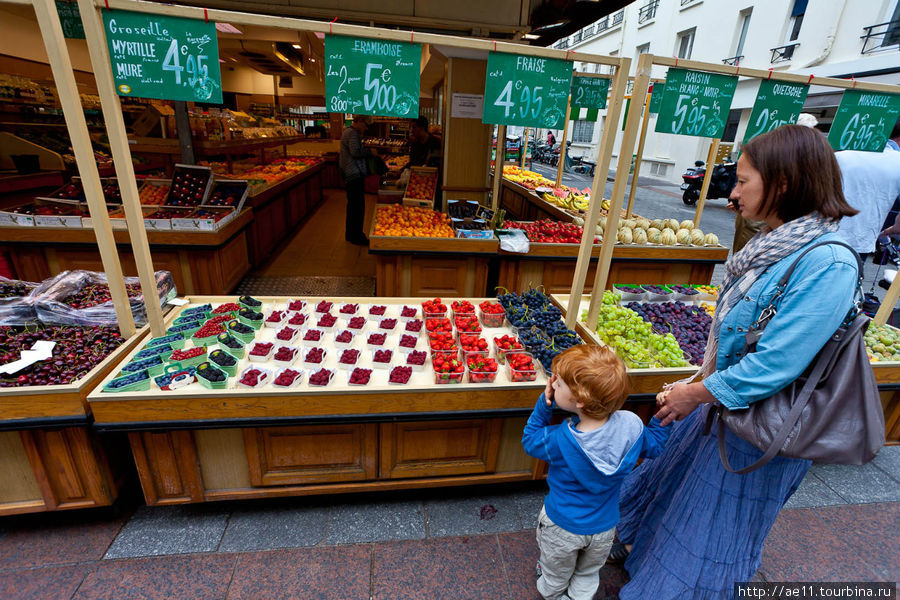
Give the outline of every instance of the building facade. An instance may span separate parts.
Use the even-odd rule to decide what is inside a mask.
[[[632,76],[639,55],[643,53],[786,72],[900,84],[900,0],[640,0],[558,42],[554,47],[633,59]],[[706,157],[711,139],[654,133],[656,118],[650,117],[640,175],[655,177],[677,183],[685,168]],[[742,78],[735,94],[723,143],[734,142],[734,151],[738,150],[756,95],[759,81]],[[578,121],[569,124],[570,154],[596,156],[605,121],[601,116],[597,123]],[[804,109],[818,118],[820,130],[828,131],[842,93],[812,85]],[[655,65],[652,77],[664,78],[666,69]],[[577,70],[596,71],[595,65],[576,64]],[[621,121],[615,124],[621,137]],[[613,154],[614,167],[619,157]]]

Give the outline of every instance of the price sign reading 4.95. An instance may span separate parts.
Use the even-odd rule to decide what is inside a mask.
[[[571,105],[575,107],[593,109],[602,109],[606,108],[610,80],[602,77],[593,77],[573,75],[571,94]]]
[[[120,96],[192,101],[222,104],[221,77],[215,23],[191,19],[114,10],[103,10],[103,17],[112,69],[117,91]]]
[[[757,96],[743,140],[744,143],[757,136],[768,132],[783,125],[796,123],[804,105],[809,88],[807,85],[767,80],[761,80]]]
[[[419,98],[421,55],[421,45],[407,42],[374,40],[328,35],[325,40],[326,104],[329,112],[347,113],[414,118],[419,115]]]
[[[724,132],[726,122],[737,83],[737,77],[689,70],[669,68],[660,105],[656,128],[657,132],[713,138],[720,138]]]
[[[882,152],[892,129],[900,114],[900,95],[858,90],[847,90],[843,93],[841,103],[835,116],[828,135],[828,141],[835,150],[855,150],[873,152]]]
[[[564,60],[489,52],[483,109],[483,123],[513,125],[558,129],[563,127],[572,78],[572,63]]]

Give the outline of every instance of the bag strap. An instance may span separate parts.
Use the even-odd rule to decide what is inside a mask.
[[[758,319],[748,329],[745,339],[745,344],[742,354],[752,352],[769,322],[777,313],[776,302],[786,289],[790,277],[803,257],[809,252],[818,247],[828,245],[839,245],[849,249],[856,259],[858,268],[858,278],[854,303],[843,322],[844,326],[849,325],[857,315],[861,312],[863,295],[862,288],[864,273],[864,265],[861,257],[853,247],[841,240],[824,240],[815,243],[807,247],[795,260],[780,279],[768,306],[762,310]]]
[[[720,459],[725,469],[732,473],[739,474],[745,474],[763,466],[772,460],[780,451],[799,420],[814,390],[820,382],[824,370],[832,361],[836,353],[848,335],[853,333],[865,324],[868,319],[865,315],[860,315],[847,327],[842,325],[831,337],[815,360],[815,365],[800,392],[796,397],[791,409],[780,428],[761,458],[747,467],[735,470],[731,466],[728,459],[725,441],[726,429],[725,421],[721,417],[721,405],[717,411],[718,421],[718,446]]]

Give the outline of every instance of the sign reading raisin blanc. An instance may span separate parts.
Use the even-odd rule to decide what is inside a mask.
[[[572,80],[572,63],[561,59],[543,58],[495,52],[489,52],[482,122],[491,124],[512,125],[556,129],[563,128]]]
[[[607,104],[607,97],[610,84],[610,80],[605,78],[597,77],[589,77],[576,75],[572,77],[571,98],[571,104],[573,107],[594,109],[605,109]]]
[[[690,70],[670,68],[664,86],[656,127],[656,132],[703,137],[720,138],[724,132],[727,118],[737,83],[737,77]]]
[[[414,118],[419,117],[419,103],[421,52],[421,45],[416,43],[327,35],[325,39],[325,82],[327,111],[331,112]]]
[[[844,91],[840,105],[836,113],[828,135],[828,141],[835,150],[855,150],[873,152],[882,152],[892,129],[900,114],[900,95],[851,89]]]
[[[62,29],[65,38],[74,39],[85,39],[85,35],[77,4],[71,0],[56,0],[56,6]]]
[[[761,80],[757,96],[743,140],[744,143],[757,136],[768,132],[785,124],[795,124],[802,110],[809,89],[808,85],[767,80]]]
[[[102,10],[113,75],[117,92],[121,96],[190,101],[221,104],[223,100],[215,23],[192,19],[115,10]]]

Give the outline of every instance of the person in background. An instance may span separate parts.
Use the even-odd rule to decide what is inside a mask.
[[[834,152],[820,131],[788,124],[754,138],[744,145],[737,167],[738,182],[731,194],[745,218],[765,221],[766,225],[740,252],[730,255],[697,381],[675,383],[656,396],[659,409],[655,416],[665,425],[676,420],[662,456],[644,462],[622,483],[619,542],[610,555],[622,559],[631,579],[619,592],[620,600],[732,600],[735,582],[749,582],[760,567],[764,542],[781,509],[799,487],[812,461],[777,456],[759,469],[743,475],[729,472],[721,464],[717,428],[704,432],[708,413],[716,404],[737,411],[764,401],[799,378],[839,326],[854,303],[858,280],[857,259],[848,248],[832,244],[815,247],[799,259],[786,287],[779,290],[778,310],[762,333],[755,352],[742,354],[747,328],[756,322],[775,294],[780,279],[812,243],[840,240],[836,233],[840,219],[857,213],[844,199]],[[764,453],[726,428],[724,443],[730,465],[739,470],[758,460]]]
[[[410,126],[409,146],[410,150],[410,157],[409,166],[437,166],[431,164],[431,159],[440,155],[440,140],[434,136],[430,134],[428,119],[423,116],[419,116]]]
[[[551,149],[556,143],[556,138],[552,131],[548,130],[547,135],[547,144]]]
[[[661,427],[658,419],[653,419],[646,429],[636,413],[620,410],[628,394],[628,379],[624,362],[610,348],[594,345],[578,345],[565,350],[553,359],[553,372],[525,427],[522,440],[525,451],[532,456],[549,463],[548,482],[549,491],[539,516],[536,538],[540,549],[540,558],[536,569],[538,591],[545,599],[592,600],[599,585],[598,572],[605,562],[614,538],[616,523],[619,517],[619,486],[640,458],[659,456],[671,429]],[[554,400],[558,407],[576,415],[559,425],[550,425]]]
[[[340,155],[339,164],[345,183],[347,195],[347,205],[345,227],[345,238],[348,242],[359,245],[366,245],[368,242],[363,230],[363,224],[365,212],[365,200],[364,181],[367,173],[366,164],[367,158],[374,152],[364,147],[362,143],[362,137],[371,122],[371,118],[366,115],[354,115],[351,126],[343,131],[340,144]]]
[[[836,152],[835,156],[841,169],[843,193],[848,203],[860,212],[857,216],[841,219],[839,233],[864,259],[874,251],[877,238],[883,235],[893,233],[895,227],[888,215],[900,196],[900,152],[894,149],[900,141],[900,119],[894,127],[885,149],[881,152],[865,152],[849,150]]]

